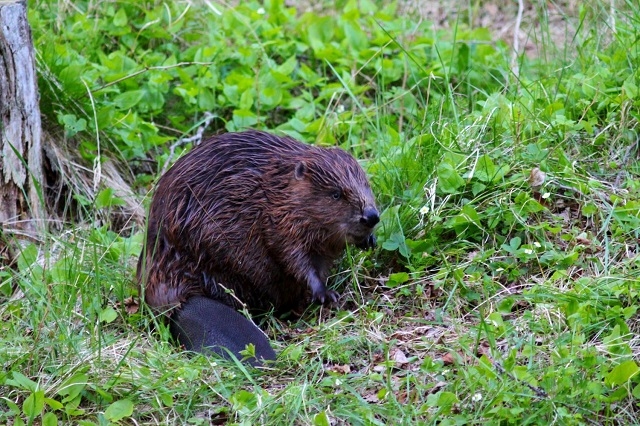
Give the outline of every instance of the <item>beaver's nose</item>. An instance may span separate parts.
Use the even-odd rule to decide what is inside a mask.
[[[378,210],[374,207],[368,207],[364,209],[362,217],[360,218],[360,222],[371,228],[372,228],[380,221]]]

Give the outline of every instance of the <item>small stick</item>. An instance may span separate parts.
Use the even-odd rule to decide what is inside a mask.
[[[217,117],[217,116],[207,111],[204,114],[204,121],[202,125],[198,127],[195,135],[189,137],[185,137],[178,140],[170,146],[170,152],[161,172],[160,175],[163,175],[171,164],[171,161],[175,154],[176,147],[192,142],[196,145],[200,144],[202,140],[205,129],[209,126],[212,120]]]
[[[513,47],[514,51],[512,61],[512,70],[517,80],[519,76],[518,55],[519,57],[519,41],[518,37],[522,20],[523,13],[524,9],[524,5],[523,0],[518,0],[518,10],[514,29],[513,42]]]

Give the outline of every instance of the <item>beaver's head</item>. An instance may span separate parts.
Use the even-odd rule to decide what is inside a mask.
[[[311,219],[310,228],[319,235],[319,240],[323,240],[330,245],[343,248],[345,241],[364,249],[375,246],[374,226],[379,222],[379,214],[371,188],[364,170],[353,157],[342,149],[334,148],[332,149],[312,149],[304,159],[299,159],[295,164],[293,183],[294,195],[300,195],[299,209]]]

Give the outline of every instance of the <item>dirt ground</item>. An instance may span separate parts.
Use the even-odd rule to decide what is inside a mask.
[[[520,53],[524,51],[530,58],[540,55],[539,46],[546,45],[551,41],[559,48],[570,44],[577,28],[578,22],[579,4],[577,0],[552,1],[536,0],[532,1],[522,0],[481,1],[443,0],[407,0],[401,5],[402,12],[416,14],[442,28],[450,27],[458,22],[475,27],[489,28],[496,39],[503,40]],[[518,38],[513,38],[516,33]]]
[[[524,52],[530,57],[541,56],[540,46],[554,46],[559,49],[569,48],[579,24],[580,1],[576,0],[425,0],[399,0],[399,14],[405,14],[433,22],[436,28],[449,28],[461,23],[474,28],[481,27],[490,29],[496,40],[503,40],[520,53]],[[328,7],[324,1],[312,2],[308,0],[285,0],[287,6],[294,7],[301,12],[308,10],[319,11]],[[623,0],[610,0],[610,10],[598,11],[608,13],[616,9],[617,3],[623,6]],[[522,8],[520,19],[518,12]],[[591,6],[594,10],[598,6]]]

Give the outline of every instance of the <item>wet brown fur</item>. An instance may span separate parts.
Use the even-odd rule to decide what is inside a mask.
[[[366,246],[371,239],[371,228],[360,223],[365,207],[375,209],[375,201],[365,174],[355,159],[341,149],[309,146],[293,139],[256,131],[222,134],[204,142],[179,160],[159,181],[150,208],[146,245],[138,265],[138,278],[143,287],[146,303],[160,311],[167,311],[195,295],[204,295],[235,307],[239,306],[236,297],[254,311],[273,309],[280,312],[303,307],[311,295],[322,303],[329,294],[324,285],[334,261],[343,253],[347,242]],[[235,297],[226,292],[225,288],[233,291]],[[334,199],[337,190],[341,198]]]

